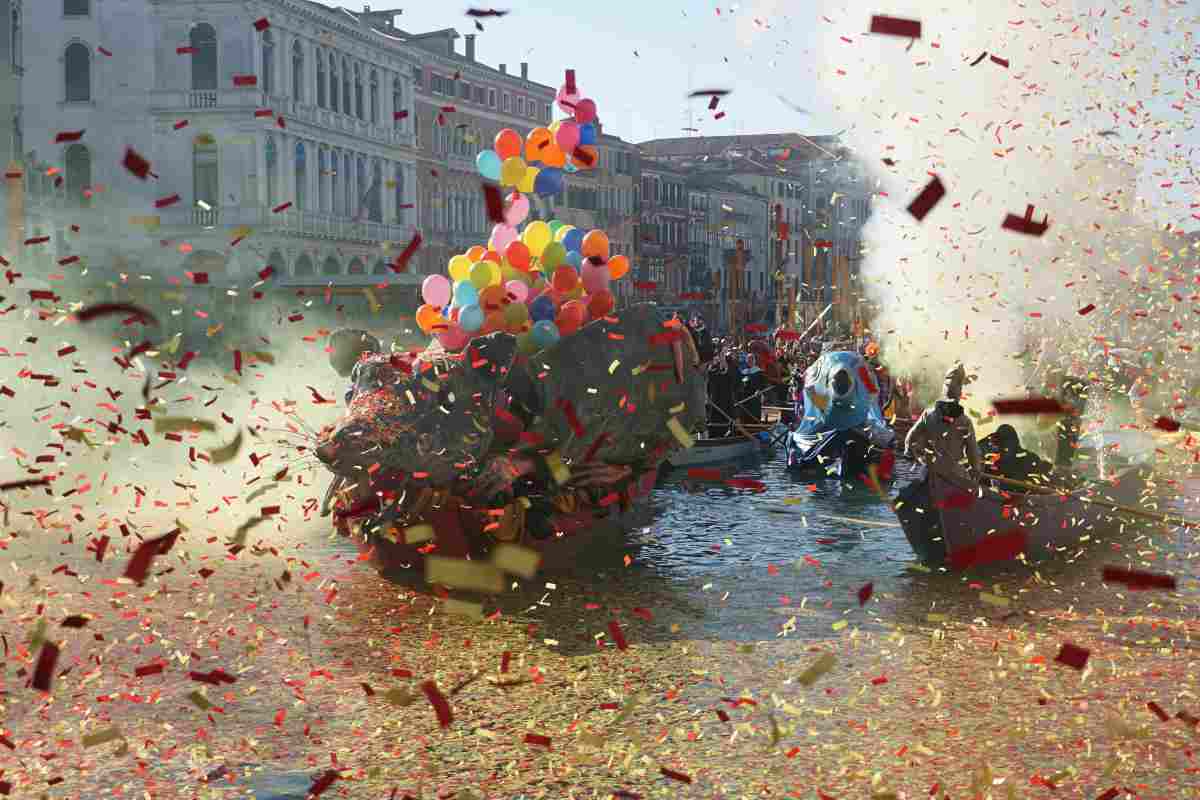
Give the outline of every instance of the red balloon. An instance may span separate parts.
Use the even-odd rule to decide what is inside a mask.
[[[612,311],[615,306],[615,299],[609,290],[605,289],[591,295],[588,302],[588,310],[592,319],[596,319],[606,316]]]
[[[564,264],[556,268],[553,274],[552,284],[555,290],[562,293],[570,292],[575,286],[578,281],[578,275],[574,267]]]
[[[592,100],[588,98],[584,98],[577,103],[575,109],[575,121],[581,125],[589,123],[596,119],[597,113],[596,103]]]

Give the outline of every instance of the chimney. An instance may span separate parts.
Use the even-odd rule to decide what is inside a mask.
[[[465,53],[466,59],[470,62],[475,62],[475,52],[476,34],[467,34],[465,37]]]
[[[528,62],[521,62],[521,78],[524,80],[528,80]]]
[[[502,63],[498,65],[499,71],[503,74],[507,74],[506,66],[508,65]]]

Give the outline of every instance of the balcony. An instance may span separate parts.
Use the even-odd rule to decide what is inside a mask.
[[[173,232],[185,229],[203,228],[216,229],[230,229],[246,226],[257,232],[267,231],[293,236],[372,244],[384,241],[407,243],[413,236],[414,228],[409,225],[357,221],[322,213],[291,208],[279,213],[273,213],[270,207],[225,206],[208,210],[200,208],[174,209],[160,213],[160,230]]]

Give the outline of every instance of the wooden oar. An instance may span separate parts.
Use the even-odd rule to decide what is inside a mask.
[[[760,444],[759,440],[745,429],[742,424],[734,420],[722,409],[710,399],[707,400],[708,405],[720,413],[737,431],[756,444]]]
[[[1200,522],[1194,522],[1132,507],[1099,499],[1076,495],[1081,502],[1092,504],[1135,516],[1194,529],[1200,529]],[[999,483],[1021,488],[1043,494],[1073,494],[1047,487],[1001,476],[989,474],[990,479]]]

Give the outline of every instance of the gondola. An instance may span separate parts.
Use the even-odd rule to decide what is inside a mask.
[[[739,460],[755,456],[763,456],[768,454],[774,449],[774,440],[769,431],[762,431],[751,437],[738,434],[722,437],[696,439],[694,446],[674,453],[668,457],[667,463],[674,468],[682,468],[716,464]]]
[[[1011,560],[1023,556],[1029,562],[1040,561],[1060,552],[1074,551],[1089,541],[1093,542],[1120,525],[1120,513],[1112,508],[1115,504],[1136,508],[1148,478],[1148,470],[1132,467],[1106,481],[1082,484],[1068,491],[1025,491],[987,482],[979,487],[964,487],[931,473],[901,490],[894,507],[906,537],[919,560],[929,566],[947,566],[958,569],[990,562]]]
[[[788,434],[786,448],[788,469],[794,472],[814,472],[849,480],[857,479],[866,472],[868,464],[879,460],[885,451],[895,446],[896,434],[884,421],[879,404],[879,394],[867,362],[859,353],[848,351],[825,352],[805,373],[804,415],[795,429]]]

